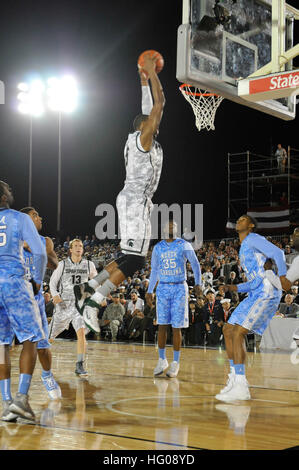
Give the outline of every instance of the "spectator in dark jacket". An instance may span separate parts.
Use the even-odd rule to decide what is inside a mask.
[[[208,345],[215,345],[219,343],[219,340],[222,333],[222,327],[224,322],[223,311],[220,303],[216,303],[214,291],[210,290],[206,292],[206,296],[208,301],[203,307],[204,321],[206,329],[208,336]]]
[[[197,301],[193,300],[189,301],[189,327],[187,331],[187,338],[188,344],[204,345],[205,326],[204,319],[204,310],[203,312],[204,300],[199,298]]]

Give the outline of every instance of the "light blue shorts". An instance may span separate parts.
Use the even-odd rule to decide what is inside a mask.
[[[186,282],[183,283],[169,284],[158,283],[156,294],[157,299],[156,303],[157,313],[157,323],[160,325],[166,325],[171,324],[173,328],[188,328],[189,324],[188,304],[189,296],[188,286]]]
[[[26,278],[9,273],[4,270],[0,270],[0,344],[11,344],[15,334],[20,344],[27,340],[34,342],[40,341],[45,337],[43,331],[42,322],[39,308],[35,299],[32,286]]]
[[[262,335],[274,315],[278,309],[282,293],[282,291],[276,288],[265,278],[258,289],[248,293],[248,297],[243,300],[233,312],[228,322],[230,324],[236,324],[259,335]]]

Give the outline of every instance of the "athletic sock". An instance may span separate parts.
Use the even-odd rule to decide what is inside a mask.
[[[103,284],[107,279],[109,279],[110,274],[109,273],[107,270],[103,269],[99,274],[89,281],[88,280],[88,285],[94,289],[96,290],[99,286]]]
[[[92,300],[99,304],[110,294],[110,292],[116,288],[116,284],[115,286],[108,278],[96,291],[90,298]]]
[[[246,384],[245,369],[245,364],[236,364],[234,365],[235,371],[235,381],[242,384]]]
[[[77,362],[84,362],[84,354],[77,354]]]
[[[52,374],[51,370],[48,371],[42,370],[42,378],[47,378],[52,376]]]
[[[31,383],[32,375],[26,374],[20,374],[19,381],[19,386],[18,391],[19,393],[27,395]]]
[[[166,350],[165,348],[163,349],[158,348],[159,354],[159,358],[164,360],[165,358],[166,360]]]
[[[178,362],[179,364],[180,358],[180,351],[178,351],[174,350],[173,353],[173,361]]]
[[[234,373],[235,372],[234,365],[234,361],[230,359],[229,358],[230,369],[230,373]]]
[[[12,400],[11,389],[11,378],[7,379],[0,380],[0,388],[3,400]]]

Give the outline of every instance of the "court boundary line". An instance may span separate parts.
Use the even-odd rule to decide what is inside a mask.
[[[41,428],[51,429],[55,430],[58,429],[67,431],[84,433],[100,435],[119,438],[123,439],[127,439],[146,442],[151,442],[157,444],[161,444],[170,446],[175,447],[179,447],[183,450],[193,449],[196,450],[209,450],[209,449],[193,446],[181,445],[183,444],[170,443],[162,441],[157,441],[152,439],[140,438],[132,436],[119,435],[111,433],[107,433],[100,431],[92,431],[85,429],[70,428],[59,426],[42,425],[41,423],[22,423],[23,425],[28,426],[37,426]],[[149,449],[153,451],[158,449]],[[143,449],[138,449],[141,450]]]

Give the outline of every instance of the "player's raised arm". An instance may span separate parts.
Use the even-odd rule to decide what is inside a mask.
[[[150,115],[151,112],[153,107],[153,102],[150,88],[147,77],[146,76],[142,69],[139,69],[139,73],[141,82],[142,100],[142,114],[145,115]]]
[[[283,277],[286,275],[287,269],[285,261],[285,257],[283,251],[273,244],[264,238],[254,233],[255,237],[251,236],[249,241],[249,245],[261,252],[268,258],[274,259],[276,263],[278,270],[278,275]]]
[[[143,69],[148,73],[152,88],[152,91],[154,100],[154,104],[148,119],[144,123],[141,129],[140,141],[142,146],[145,151],[149,151],[151,149],[153,138],[157,132],[162,118],[164,105],[165,105],[165,99],[163,91],[162,86],[155,70],[156,65],[156,61],[155,57],[145,56],[144,64]]]
[[[46,241],[46,249],[48,260],[48,262],[47,267],[52,270],[55,270],[58,266],[58,259],[56,254],[54,250],[54,246],[53,242],[50,237],[45,237]]]
[[[26,214],[23,215],[23,220],[22,235],[23,239],[29,246],[34,259],[35,272],[34,281],[39,285],[42,283],[45,273],[47,261],[47,255],[46,250],[42,243],[35,226],[30,217]]]

